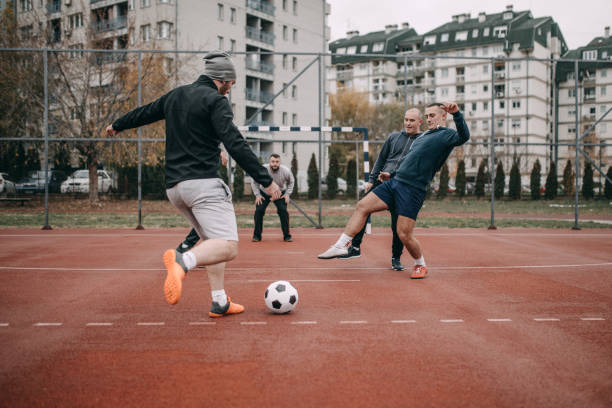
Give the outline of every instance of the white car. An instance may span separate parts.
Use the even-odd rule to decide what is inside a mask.
[[[9,177],[7,173],[1,172],[0,173],[0,196],[4,196],[5,197],[10,194],[13,195],[17,194],[16,193],[16,189],[15,184]]]
[[[62,183],[60,189],[61,193],[89,193],[89,170],[77,170],[67,179]],[[107,193],[111,190],[112,184],[111,176],[104,170],[98,170],[98,191],[102,193]]]

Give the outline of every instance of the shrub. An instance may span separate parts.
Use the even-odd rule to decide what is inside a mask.
[[[347,196],[355,196],[357,188],[356,169],[356,163],[355,159],[350,159],[347,164],[346,169],[347,191]]]
[[[466,192],[466,183],[465,164],[464,160],[460,160],[458,165],[455,184],[456,188],[456,195],[459,197],[464,197]]]
[[[505,182],[505,175],[502,163],[500,160],[496,169],[496,173],[494,181],[494,194],[495,198],[500,199],[504,196]]]
[[[338,160],[338,155],[335,149],[330,149],[329,167],[328,172],[326,177],[327,187],[327,198],[333,199],[337,196],[338,184],[337,180],[339,176],[340,172]]]
[[[608,199],[612,199],[612,184],[608,179],[612,180],[612,166],[609,166],[607,173],[607,178],[605,182],[604,193],[605,197]]]
[[[509,184],[509,195],[510,199],[515,200],[520,199],[521,191],[521,179],[518,160],[514,160],[513,164],[510,171]]]
[[[479,165],[477,176],[476,179],[474,194],[478,198],[484,197],[485,191],[485,185],[487,181],[486,178],[487,177],[486,172],[487,161],[484,158]]]
[[[545,186],[545,198],[549,200],[556,198],[557,194],[558,184],[557,177],[556,166],[555,162],[551,162],[551,163]]]
[[[565,168],[564,168],[562,184],[563,184],[563,192],[565,196],[570,196],[574,194],[574,189],[575,183],[574,178],[574,174],[571,160],[568,159]]]
[[[584,171],[582,189],[582,194],[583,198],[588,199],[592,199],[594,196],[594,192],[593,171],[592,167],[591,162],[587,161],[585,162]]]
[[[538,158],[536,160],[531,171],[530,180],[531,197],[534,201],[540,199],[541,193],[540,195],[541,181],[541,166]]]
[[[449,179],[449,172],[448,167],[446,163],[444,163],[440,172],[440,179],[438,192],[437,194],[440,199],[446,197],[448,191]]]
[[[308,167],[307,177],[308,183],[308,198],[310,199],[317,198],[319,193],[319,173],[317,167],[315,155],[313,152]]]

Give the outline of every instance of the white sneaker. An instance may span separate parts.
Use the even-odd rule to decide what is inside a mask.
[[[335,258],[346,257],[348,254],[348,248],[339,248],[333,245],[328,249],[328,250],[323,253],[318,255],[319,260],[320,259],[331,259]]]

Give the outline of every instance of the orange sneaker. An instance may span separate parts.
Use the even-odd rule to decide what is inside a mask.
[[[227,304],[223,307],[219,306],[218,302],[212,302],[211,310],[209,311],[209,316],[214,318],[232,314],[238,314],[244,312],[245,308],[241,305],[236,303],[231,302],[231,299],[228,295],[227,300]]]
[[[167,276],[164,285],[164,294],[168,303],[172,305],[176,304],[180,300],[182,289],[182,281],[185,277],[185,273],[183,269],[176,261],[176,251],[173,249],[168,249],[163,256],[163,261],[167,271]]]
[[[426,277],[427,271],[427,267],[424,265],[414,265],[414,270],[409,278],[414,279],[422,279]]]

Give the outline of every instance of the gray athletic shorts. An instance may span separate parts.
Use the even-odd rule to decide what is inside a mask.
[[[185,180],[166,190],[169,201],[185,216],[202,240],[208,239],[219,238],[234,241],[238,241],[236,217],[232,201],[232,195],[228,186],[220,178],[204,179]]]

